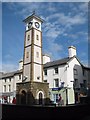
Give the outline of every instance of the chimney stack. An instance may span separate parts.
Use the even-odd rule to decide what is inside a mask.
[[[76,56],[76,47],[72,46],[70,46],[69,48],[68,46],[69,58],[75,56]]]
[[[19,63],[19,69],[20,71],[23,67],[23,60],[20,60]]]
[[[50,62],[50,56],[46,54],[43,54],[43,64],[47,64],[45,63]]]

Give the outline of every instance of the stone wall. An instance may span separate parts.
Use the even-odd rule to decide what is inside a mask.
[[[43,91],[44,95],[44,104],[49,104],[49,84],[48,83],[36,82],[27,82],[23,83],[18,83],[17,86],[16,96],[17,104],[21,104],[34,105],[38,104],[37,95],[37,94],[39,91]],[[24,95],[22,94],[24,91]]]

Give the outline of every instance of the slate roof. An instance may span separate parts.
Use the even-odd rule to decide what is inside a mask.
[[[90,67],[84,66],[83,64],[83,68],[87,70],[90,70]]]
[[[69,57],[65,58],[62,59],[58,60],[57,60],[50,62],[49,62],[45,64],[44,63],[44,68],[52,67],[55,66],[67,64],[67,62],[73,58],[74,57],[69,58]]]
[[[16,74],[18,74],[22,72],[22,70],[19,70],[11,72],[8,73],[4,73],[0,74],[0,78],[3,78],[12,77]]]

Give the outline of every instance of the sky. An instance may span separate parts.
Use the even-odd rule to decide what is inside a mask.
[[[32,14],[33,10],[35,10],[36,14],[37,15],[44,19],[44,23],[42,25],[42,31],[43,49],[43,53],[49,54],[52,60],[62,59],[63,58],[68,57],[68,47],[72,45],[76,47],[77,52],[77,56],[81,62],[85,65],[89,64],[88,63],[88,3],[86,2],[82,2],[83,0],[80,0],[81,2],[58,2],[60,0],[57,0],[57,2],[16,2],[17,1],[12,2],[8,0],[10,2],[5,2],[5,0],[3,0],[2,5],[2,53],[2,62],[0,59],[0,71],[8,72],[17,70],[18,68],[19,61],[23,58],[24,45],[25,27],[25,23],[22,22],[26,17]]]

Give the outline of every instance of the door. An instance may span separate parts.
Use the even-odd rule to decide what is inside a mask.
[[[39,94],[39,105],[43,104],[43,96],[41,92]]]
[[[26,91],[23,90],[21,94],[21,104],[26,104]]]

